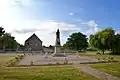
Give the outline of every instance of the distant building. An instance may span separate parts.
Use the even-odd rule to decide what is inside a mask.
[[[25,46],[25,51],[39,51],[43,50],[42,45],[42,41],[35,35],[37,34],[34,34],[28,38],[25,42],[24,48]]]

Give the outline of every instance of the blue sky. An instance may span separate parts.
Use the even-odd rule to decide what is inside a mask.
[[[24,41],[30,36],[34,33],[36,33],[39,38],[43,41],[43,45],[50,45],[50,44],[54,45],[55,43],[55,32],[57,28],[59,28],[61,32],[61,43],[63,44],[71,33],[76,32],[81,32],[87,35],[88,36],[91,34],[93,34],[105,28],[106,27],[112,26],[118,33],[120,30],[119,26],[120,16],[120,5],[119,7],[120,1],[118,0],[0,0],[0,12],[1,10],[0,19],[0,25],[2,25],[5,29],[6,31],[11,33],[16,39],[19,43],[24,44]]]

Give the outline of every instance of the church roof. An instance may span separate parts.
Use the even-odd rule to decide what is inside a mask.
[[[25,42],[28,41],[33,37],[34,37],[40,41],[42,42],[35,33],[33,35],[28,38]]]

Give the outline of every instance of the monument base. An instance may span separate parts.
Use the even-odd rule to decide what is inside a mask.
[[[55,53],[54,52],[53,57],[65,57],[67,56],[63,53]]]
[[[53,55],[53,57],[65,57],[67,56],[63,53],[62,53],[60,45],[56,45],[58,46],[55,46],[55,51]]]

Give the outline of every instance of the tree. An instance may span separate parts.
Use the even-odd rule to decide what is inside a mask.
[[[107,50],[111,50],[113,53],[115,49],[115,44],[114,46],[115,40],[115,30],[114,30],[111,28],[105,28],[105,29],[99,32],[94,35],[91,35],[90,38],[89,42],[92,46],[97,48],[103,52],[104,55],[104,51]]]
[[[62,48],[63,46],[63,49],[69,49],[69,48],[68,44],[64,43],[66,44],[63,44]]]
[[[119,54],[120,56],[120,48],[119,50],[120,46],[120,34],[116,34],[115,37],[114,48],[114,52],[111,53],[114,54]]]
[[[1,25],[0,30],[0,49],[2,49],[3,48],[2,43],[2,36],[4,35],[5,31],[3,27]]]
[[[4,35],[5,31],[3,27],[1,25],[0,30],[0,36]]]
[[[5,33],[3,37],[1,38],[2,40],[1,39],[2,43],[1,41],[2,47],[2,48],[4,51],[7,50],[16,50],[17,48],[18,43],[17,42],[14,37],[9,34],[10,33]]]
[[[3,27],[0,27],[0,49],[5,51],[8,50],[16,50],[17,48],[18,43],[17,42],[15,39],[16,38],[10,35],[12,34],[8,33],[5,33],[5,31]]]
[[[102,51],[104,55],[105,48],[104,47],[104,42],[101,42],[100,35],[99,37],[100,33],[99,35],[97,34],[95,35],[90,35],[90,39],[89,42],[91,46],[98,49]]]
[[[71,34],[67,40],[66,44],[69,48],[70,49],[78,51],[82,50],[86,50],[88,46],[88,44],[87,40],[86,35],[83,34],[79,32]]]
[[[49,46],[50,49],[54,49],[54,46],[50,45]]]
[[[24,45],[18,43],[17,48],[17,50],[24,50]]]

